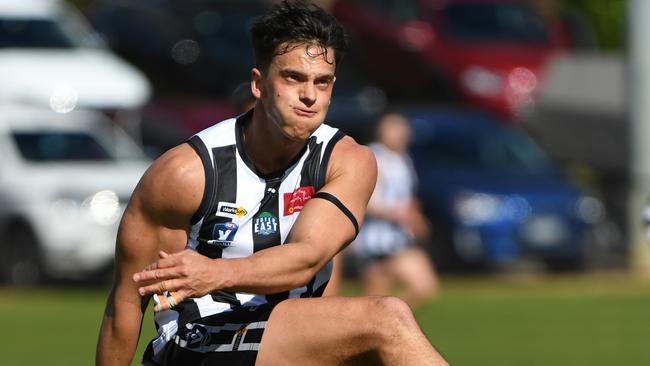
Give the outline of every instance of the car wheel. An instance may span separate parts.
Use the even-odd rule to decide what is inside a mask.
[[[552,272],[568,272],[581,270],[584,266],[584,256],[573,256],[571,257],[547,258],[543,259],[548,269]]]
[[[3,281],[8,284],[20,286],[29,286],[37,284],[44,278],[41,267],[39,247],[37,240],[32,230],[22,224],[18,224],[9,227],[3,248],[4,264],[1,270]]]
[[[459,254],[453,240],[454,240],[450,229],[450,225],[438,219],[432,218],[431,223],[432,231],[431,244],[427,246],[427,251],[436,266],[437,270],[441,272],[463,273],[483,272],[486,268],[482,262],[468,262]]]

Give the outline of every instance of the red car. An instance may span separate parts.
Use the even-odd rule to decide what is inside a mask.
[[[544,65],[549,56],[568,47],[568,41],[553,22],[546,18],[530,2],[519,0],[337,0],[332,5],[332,11],[346,28],[353,42],[353,52],[356,52],[366,72],[390,91],[402,96],[430,96],[432,91],[443,91],[471,105],[489,110],[511,122],[534,103],[534,94],[544,75]]]

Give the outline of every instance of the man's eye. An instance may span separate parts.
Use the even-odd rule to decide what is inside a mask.
[[[298,77],[296,75],[292,74],[289,74],[285,76],[285,79],[291,81],[298,81]]]

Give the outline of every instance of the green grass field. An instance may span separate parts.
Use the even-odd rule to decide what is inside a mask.
[[[439,350],[455,365],[497,365],[501,366],[568,365],[607,365],[650,366],[650,282],[618,275],[592,276],[529,278],[525,280],[511,278],[460,278],[444,279],[442,292],[439,298],[416,312],[420,324]],[[94,350],[106,293],[106,289],[40,289],[31,291],[0,288],[0,348],[2,355],[1,365],[90,365],[94,363]],[[150,339],[154,332],[150,313],[145,320],[143,338]],[[346,293],[355,294],[355,285],[346,286]],[[138,358],[144,346],[141,341]]]

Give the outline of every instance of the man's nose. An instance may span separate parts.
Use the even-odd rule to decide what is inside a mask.
[[[316,93],[315,86],[313,82],[305,82],[302,87],[300,95],[300,99],[305,105],[310,106],[314,104],[316,100]]]

